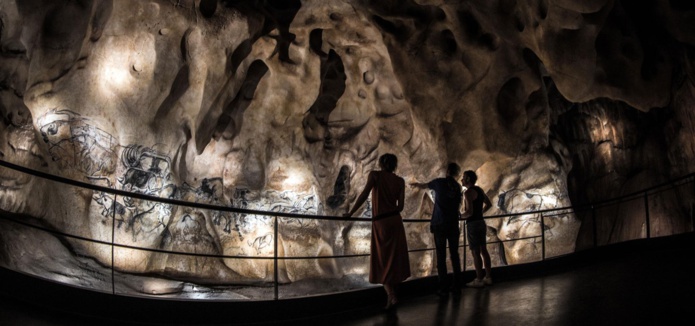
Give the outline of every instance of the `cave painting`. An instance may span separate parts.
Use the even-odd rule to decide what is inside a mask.
[[[0,5],[2,57],[3,159],[68,178],[135,193],[238,208],[315,215],[340,216],[353,200],[380,153],[395,152],[401,163],[397,172],[409,182],[428,180],[441,174],[448,160],[479,172],[479,183],[497,205],[491,215],[571,206],[567,176],[574,167],[572,153],[553,130],[559,113],[550,106],[549,98],[560,93],[569,101],[585,101],[604,96],[629,103],[641,110],[665,104],[663,81],[671,78],[659,64],[649,67],[650,77],[616,80],[617,72],[604,69],[615,62],[602,62],[590,45],[602,35],[581,20],[588,17],[605,22],[617,11],[602,1],[529,1],[529,6],[510,2],[497,15],[513,17],[508,27],[491,24],[501,17],[484,17],[485,5],[416,0],[396,9],[392,5],[342,1],[270,1],[266,2],[133,0],[55,1],[5,1]],[[276,240],[279,255],[309,257],[368,253],[369,224],[281,217],[278,239],[274,239],[272,216],[202,210],[67,187],[4,169],[0,208],[65,232],[110,242],[114,222],[114,242],[129,246],[223,256],[227,258],[193,257],[120,247],[114,250],[113,265],[121,273],[158,275],[184,281],[204,280],[208,284],[253,284],[273,280],[273,260],[238,259],[245,256],[272,257]],[[505,240],[546,234],[548,256],[574,252],[580,221],[570,212],[544,220],[533,214],[488,220],[489,240]],[[281,260],[278,277],[282,283],[365,274],[365,264],[336,259]],[[537,260],[541,250],[537,239],[503,243],[497,263],[517,263]],[[112,261],[111,248],[68,239],[71,250],[109,267]],[[405,218],[428,218],[428,193],[407,188]],[[433,247],[425,222],[406,224],[411,248]],[[424,252],[411,256],[413,275],[420,277],[432,274],[432,253]],[[7,252],[5,265],[22,269],[21,252]],[[576,44],[580,51],[570,56],[557,44]],[[369,206],[360,215],[369,218]]]

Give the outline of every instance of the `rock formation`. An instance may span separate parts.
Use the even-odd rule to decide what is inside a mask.
[[[496,205],[491,214],[520,213],[589,203],[629,193],[694,171],[693,56],[695,6],[684,1],[538,0],[458,1],[418,0],[389,1],[289,0],[247,1],[205,0],[98,0],[86,1],[2,0],[0,7],[0,156],[3,160],[70,179],[141,194],[237,208],[338,217],[357,196],[381,153],[392,152],[400,158],[398,172],[408,182],[425,181],[441,175],[450,160],[481,175],[479,183]],[[9,216],[53,230],[111,243],[129,246],[112,248],[69,238],[60,239],[69,252],[129,275],[158,275],[169,279],[210,284],[256,284],[274,280],[272,259],[238,259],[247,256],[273,257],[275,240],[279,243],[277,255],[309,257],[369,253],[369,223],[279,217],[278,239],[274,239],[274,217],[196,209],[66,186],[4,168],[0,170],[0,209]],[[534,237],[545,231],[547,256],[566,254],[591,242],[585,216],[566,211],[544,219],[532,213],[488,220],[489,242]],[[283,283],[365,275],[365,261],[342,259],[281,260],[278,279]],[[692,187],[652,198],[655,234],[666,235],[690,229]],[[630,212],[644,206],[642,201],[601,217],[601,244],[644,236],[644,224]],[[0,228],[0,264],[23,271],[36,262],[24,256],[30,249],[14,246],[21,228]],[[509,264],[539,260],[541,252],[538,238],[503,243],[497,250],[496,264]],[[408,188],[404,217],[427,220],[430,210],[428,193]],[[411,249],[433,247],[426,223],[406,223]],[[412,255],[412,271],[418,277],[432,274],[432,254],[422,251]],[[160,250],[201,255],[164,254]],[[367,206],[360,216],[371,216]]]

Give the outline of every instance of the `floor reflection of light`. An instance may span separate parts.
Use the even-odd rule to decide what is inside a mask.
[[[194,292],[190,294],[190,298],[193,299],[197,299],[202,300],[210,298],[211,297],[207,294],[209,293],[199,292]]]
[[[182,288],[181,282],[178,282],[160,279],[149,279],[142,282],[143,287],[142,291],[147,294],[158,295],[174,293],[180,292]]]
[[[573,288],[577,286],[574,278],[567,276],[549,276],[535,280],[527,281],[511,286],[506,286],[503,291],[496,291],[478,290],[471,309],[493,309],[501,316],[518,311],[523,312],[516,314],[515,324],[524,325],[546,324],[551,325],[558,324],[557,318],[561,318],[572,302]],[[483,295],[486,291],[490,295]]]

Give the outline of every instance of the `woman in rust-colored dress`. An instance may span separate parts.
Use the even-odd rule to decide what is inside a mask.
[[[410,276],[410,266],[405,232],[400,213],[404,208],[405,186],[404,179],[394,174],[397,164],[397,157],[392,154],[384,154],[379,159],[380,171],[373,171],[369,173],[367,183],[364,189],[357,199],[352,209],[345,216],[352,216],[365,201],[371,190],[372,200],[372,213],[373,219],[372,224],[370,269],[369,282],[375,284],[383,284],[388,296],[386,309],[392,308],[397,302],[396,286]]]

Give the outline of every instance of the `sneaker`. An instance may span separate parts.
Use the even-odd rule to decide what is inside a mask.
[[[485,277],[483,280],[484,285],[492,285],[493,283],[491,277]]]
[[[483,281],[484,280],[477,279],[477,278],[472,281],[466,284],[467,287],[471,287],[478,288],[482,287],[485,285]]]

